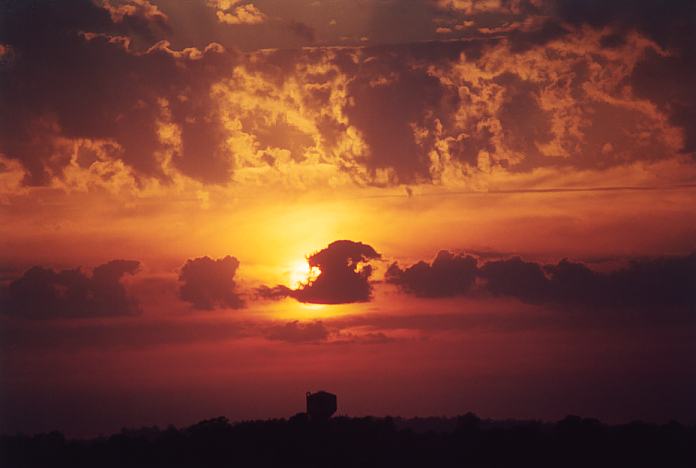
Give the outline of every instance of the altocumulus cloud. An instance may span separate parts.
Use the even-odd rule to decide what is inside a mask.
[[[3,104],[0,109],[0,152],[11,159],[18,159],[27,171],[25,183],[32,185],[45,185],[54,177],[61,177],[73,157],[60,142],[90,142],[95,151],[78,150],[77,163],[82,167],[88,167],[96,160],[120,159],[138,176],[168,179],[157,158],[163,151],[174,151],[173,161],[182,173],[207,182],[226,182],[232,169],[219,122],[212,119],[208,88],[230,70],[236,58],[217,43],[211,43],[202,50],[191,48],[173,50],[164,38],[168,36],[168,18],[158,8],[144,0],[100,4],[87,0],[60,2],[42,0],[34,2],[3,2],[3,14],[0,18],[0,44],[12,54],[0,63],[3,82],[0,92]],[[163,141],[159,123],[163,118],[180,127],[181,142]],[[212,121],[202,126],[201,121]]]
[[[173,49],[170,42],[182,43],[164,10],[147,0],[110,2],[37,0],[30,2],[4,2],[5,14],[0,17],[0,72],[3,77],[0,112],[0,154],[20,163],[26,174],[24,184],[43,185],[66,178],[67,170],[93,171],[106,185],[112,171],[99,172],[102,164],[112,163],[133,178],[170,179],[175,171],[205,184],[227,184],[236,170],[248,167],[270,171],[310,164],[312,154],[323,153],[328,163],[362,182],[380,185],[439,181],[493,168],[521,171],[560,166],[600,169],[632,162],[660,160],[696,151],[694,75],[693,1],[679,0],[667,3],[658,0],[475,2],[428,1],[442,22],[462,40],[371,47],[264,50],[243,55],[218,43]],[[202,8],[212,7],[223,21],[239,24],[266,22],[309,43],[315,38],[312,25],[267,17],[250,2],[210,0]],[[390,8],[384,7],[385,29],[396,27]],[[271,112],[266,98],[283,105]],[[293,125],[297,114],[309,125]],[[237,130],[230,131],[229,120],[239,121]]]
[[[318,268],[321,272],[315,280],[294,290],[282,285],[271,288],[264,286],[257,289],[258,296],[268,299],[279,299],[285,297],[292,297],[304,303],[339,304],[343,303],[366,302],[371,299],[372,287],[370,280],[373,270],[370,261],[381,258],[374,248],[364,243],[347,240],[339,240],[333,242],[323,249],[308,257],[309,266]]]
[[[140,312],[137,301],[128,295],[120,279],[127,274],[134,274],[139,270],[140,262],[131,260],[113,260],[93,269],[92,274],[88,275],[78,268],[58,271],[40,266],[33,267],[0,291],[0,309],[4,314],[27,318],[88,317],[95,317],[125,315],[132,315]]]
[[[179,279],[182,284],[180,288],[180,298],[185,301],[191,303],[194,308],[209,310],[216,308],[227,308],[238,309],[244,307],[244,302],[237,290],[234,278],[240,263],[235,257],[229,256],[219,259],[212,259],[208,256],[188,260],[181,269]]]

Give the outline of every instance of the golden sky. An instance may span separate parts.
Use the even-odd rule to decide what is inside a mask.
[[[570,0],[110,0],[67,2],[3,2],[0,26],[0,367],[2,431],[63,429],[76,434],[91,434],[127,425],[181,423],[221,413],[233,419],[290,415],[299,410],[305,390],[323,388],[339,393],[339,412],[351,414],[456,414],[472,410],[485,416],[553,419],[574,412],[619,421],[637,418],[693,420],[695,279],[696,197],[693,7],[689,1],[585,2]]]

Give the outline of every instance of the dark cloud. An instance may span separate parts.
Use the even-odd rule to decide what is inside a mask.
[[[306,303],[337,304],[370,301],[372,289],[370,281],[372,266],[368,263],[372,260],[381,258],[380,254],[367,244],[346,240],[339,240],[333,242],[326,248],[309,256],[307,260],[311,268],[318,268],[321,272],[314,280],[303,286],[294,290],[282,285],[273,287],[263,286],[257,289],[257,294],[260,298],[269,299],[280,299],[286,297],[292,297],[301,302]]]
[[[458,255],[445,251],[440,251],[431,264],[421,261],[403,270],[394,262],[388,269],[385,276],[386,281],[397,285],[406,292],[423,297],[441,297],[454,296],[468,293],[474,284],[477,272],[477,262],[474,257]]]
[[[0,101],[0,152],[11,158],[20,160],[29,173],[27,184],[46,184],[52,176],[60,176],[69,158],[56,147],[56,138],[83,139],[111,142],[111,157],[119,157],[139,175],[166,179],[156,153],[169,148],[160,140],[156,123],[169,117],[177,124],[191,123],[182,134],[184,151],[172,161],[184,173],[208,182],[220,182],[220,174],[229,174],[232,169],[228,158],[221,164],[222,155],[202,156],[191,149],[193,144],[206,140],[212,146],[220,146],[222,137],[219,132],[207,131],[200,137],[201,127],[195,124],[211,118],[208,111],[210,83],[228,73],[235,58],[217,45],[202,50],[173,51],[165,41],[152,46],[154,30],[137,26],[143,22],[163,24],[165,16],[154,14],[137,14],[138,9],[116,15],[88,0],[58,2],[46,1],[4,1],[0,24],[0,43],[10,45],[14,59],[0,64]],[[143,10],[147,2],[129,2]],[[188,163],[194,158],[198,164]]]
[[[432,263],[420,262],[405,269],[393,264],[387,272],[386,281],[400,287],[404,292],[425,297],[446,297],[458,295],[485,295],[516,298],[524,302],[535,304],[552,304],[571,307],[580,306],[645,308],[656,309],[663,308],[696,309],[696,254],[681,256],[631,260],[625,267],[609,272],[591,270],[587,265],[565,259],[555,264],[547,265],[525,261],[518,257],[485,262],[479,265],[473,257],[440,252]]]
[[[256,293],[257,297],[261,299],[274,300],[279,300],[288,297],[292,297],[295,291],[288,287],[283,285],[278,285],[274,287],[270,287],[265,285],[262,285],[256,289]]]
[[[594,305],[662,307],[686,307],[696,311],[696,253],[686,256],[633,260],[627,267],[608,273],[600,273],[591,270],[584,265],[563,260],[556,265],[546,267],[549,274],[551,283],[558,301]]]
[[[440,102],[444,97],[445,92],[438,79],[430,75],[423,69],[414,67],[402,56],[390,53],[377,56],[372,56],[372,60],[364,62],[355,79],[351,81],[348,90],[352,103],[344,110],[352,124],[360,131],[370,150],[363,164],[374,173],[380,169],[390,169],[394,171],[392,183],[409,183],[430,179],[428,150],[433,145],[431,140],[418,142],[414,134],[414,125],[424,126],[432,117],[428,113],[440,107]]]
[[[503,136],[509,148],[525,154],[525,161],[514,168],[518,170],[528,170],[538,166],[551,163],[554,159],[545,157],[540,153],[537,144],[542,143],[547,143],[552,137],[550,130],[551,126],[551,116],[539,107],[538,96],[539,90],[537,86],[511,73],[507,73],[499,77],[495,81],[506,89],[504,101],[498,113],[498,118],[503,129]]]
[[[465,172],[479,170],[478,162],[526,172],[545,165],[601,168],[641,158],[655,160],[673,155],[680,139],[657,125],[666,114],[671,124],[684,130],[683,152],[696,154],[696,96],[689,83],[696,81],[693,1],[662,2],[651,0],[609,2],[572,0],[552,2],[506,1],[475,4],[417,1],[396,12],[389,3],[376,7],[369,37],[389,45],[338,49],[318,47],[253,54],[253,59],[226,51],[219,44],[176,50],[166,41],[179,42],[166,14],[148,0],[98,3],[87,0],[61,1],[7,1],[0,17],[0,154],[20,161],[28,173],[25,183],[39,185],[61,176],[73,156],[64,141],[97,141],[102,151],[79,149],[77,163],[85,167],[102,157],[120,158],[138,178],[154,177],[167,182],[169,176],[161,166],[167,152],[175,169],[204,183],[223,184],[231,180],[237,155],[231,150],[229,120],[237,117],[258,148],[257,164],[276,164],[271,149],[288,149],[294,162],[302,161],[308,148],[320,141],[326,154],[341,153],[331,162],[363,182],[381,184],[428,182],[438,177],[437,159],[462,162]],[[227,114],[211,94],[211,86],[231,77],[239,63],[279,89],[289,81],[306,84],[301,104],[313,117],[318,136],[296,128],[284,117]],[[588,74],[613,64],[615,73],[631,71],[599,57],[599,49],[579,57],[572,47],[542,49],[553,40],[583,40],[583,25],[607,29],[598,48],[622,50],[635,30],[659,44],[668,55],[647,49],[631,73],[602,91],[609,98],[599,98],[584,91],[602,77]],[[497,48],[514,55],[540,48],[533,56],[540,75],[507,67],[516,60],[497,60]],[[433,12],[459,35],[458,40],[413,42],[434,29]],[[275,26],[308,42],[315,41],[315,30],[300,21],[278,20]],[[337,103],[335,75],[345,74],[345,101],[340,118],[323,111]],[[620,104],[628,91],[658,107],[659,113]],[[345,155],[343,137],[357,129],[365,144],[354,154]],[[474,28],[456,29],[467,9],[473,9]],[[171,124],[177,141],[165,141],[160,131],[163,124]],[[556,65],[576,64],[560,72]],[[395,13],[406,22],[392,22]],[[483,27],[496,33],[475,32]],[[380,31],[392,39],[380,40]],[[306,72],[320,67],[324,72]]]
[[[395,339],[381,332],[371,332],[359,334],[348,332],[339,332],[336,333],[336,339],[331,342],[331,344],[340,345],[351,345],[355,344],[368,345],[372,345],[392,343]]]
[[[334,345],[370,345],[392,343],[394,339],[381,332],[377,332],[355,333],[351,331],[341,331],[339,322],[339,328],[329,327],[323,321],[302,322],[295,320],[282,325],[278,325],[268,328],[266,335],[267,340],[282,341],[290,343],[312,343],[316,344],[323,343]]]
[[[606,2],[599,0],[558,0],[551,3],[551,9],[558,19],[578,25],[590,25],[595,27],[608,26],[618,27],[625,31],[635,29],[647,35],[664,46],[681,45],[689,41],[693,41],[693,27],[696,22],[696,5],[693,0],[674,0],[667,2],[659,0],[617,0],[610,2]]]
[[[339,240],[331,243],[328,247],[308,257],[309,266],[318,268],[321,272],[316,279],[307,285],[295,291],[292,296],[301,302],[333,304],[370,301],[372,287],[369,280],[372,273],[372,268],[368,261],[381,257],[371,246],[363,243],[346,240]]]
[[[189,114],[198,115],[198,118],[184,120],[181,127],[182,145],[181,151],[175,155],[175,161],[182,172],[194,178],[211,183],[223,184],[229,181],[231,168],[230,161],[232,155],[225,143],[225,131],[218,118],[205,115],[205,111],[201,110],[197,112],[195,110]],[[210,104],[206,98],[203,103]],[[184,111],[179,111],[184,115],[188,113]],[[206,161],[205,165],[200,163]]]
[[[696,93],[690,83],[696,82],[696,41],[693,34],[696,29],[696,3],[692,0],[676,0],[667,2],[659,0],[620,0],[609,2],[597,0],[560,0],[554,4],[557,18],[572,24],[598,27],[611,26],[615,31],[606,37],[602,44],[606,47],[615,46],[628,32],[635,30],[645,35],[670,52],[668,56],[660,56],[651,51],[637,66],[631,78],[638,95],[658,104],[670,117],[672,123],[685,130],[684,152],[696,155]],[[663,85],[665,79],[670,79],[671,86],[667,87]]]
[[[668,114],[672,123],[677,126],[684,129],[684,144],[683,151],[696,156],[696,91],[689,83],[696,82],[696,44],[691,43],[687,47],[677,50],[670,56],[662,56],[652,51],[646,54],[646,58],[637,65],[631,76],[631,82],[638,96],[645,98],[656,104]],[[679,77],[670,80],[672,84],[668,87],[663,86],[666,77]]]
[[[288,342],[292,343],[315,342],[325,341],[329,335],[329,331],[321,321],[317,321],[305,323],[301,323],[298,321],[292,321],[283,325],[271,327],[267,335],[267,339],[271,340]]]
[[[126,274],[134,274],[138,271],[140,263],[136,261],[122,260],[114,260],[96,267],[89,276],[79,269],[55,271],[49,268],[36,266],[28,270],[19,278],[9,283],[7,287],[0,291],[0,310],[9,315],[26,318],[85,317],[94,317],[137,314],[139,308],[134,298],[130,297],[120,280]]]
[[[539,27],[526,31],[514,30],[510,32],[508,36],[510,43],[511,51],[517,53],[526,51],[534,47],[543,45],[555,39],[560,39],[570,33],[563,25],[553,20],[546,20]]]
[[[244,307],[244,302],[236,288],[234,277],[240,263],[235,257],[229,256],[215,260],[206,256],[188,260],[180,271],[179,280],[183,283],[180,288],[180,299],[190,303],[197,309],[231,308],[236,309]]]
[[[0,284],[13,280],[19,277],[22,273],[23,269],[16,265],[11,263],[0,262]]]
[[[670,117],[670,123],[684,130],[683,152],[696,155],[696,95],[689,84],[696,80],[696,43],[693,32],[696,27],[696,3],[692,0],[676,0],[672,2],[657,0],[620,0],[609,2],[598,0],[549,0],[540,2],[500,2],[493,8],[476,7],[475,3],[464,3],[458,8],[453,7],[454,3],[432,2],[440,7],[449,6],[442,11],[441,19],[451,26],[462,20],[462,12],[466,12],[465,19],[471,21],[472,27],[464,30],[462,34],[469,34],[483,26],[506,38],[512,53],[524,52],[534,47],[544,46],[551,41],[572,38],[579,28],[605,28],[607,34],[599,41],[602,48],[617,48],[625,45],[630,34],[636,32],[653,41],[668,53],[659,54],[649,49],[645,57],[640,59],[629,80],[638,98],[646,99],[658,105],[659,110]],[[640,122],[637,126],[630,112],[619,115],[607,115],[606,109],[592,109],[594,115],[592,129],[596,133],[607,130],[601,137],[615,145],[616,135],[625,134],[630,139],[640,132]],[[583,152],[598,166],[603,162],[599,148],[589,147]],[[654,147],[633,152],[663,154],[663,149]],[[667,88],[661,85],[666,78],[674,84]],[[621,159],[616,161],[603,161],[604,165],[622,163]],[[621,122],[623,131],[616,132],[616,122]],[[540,164],[544,159],[533,158],[533,164]],[[528,170],[529,164],[523,164],[521,168]],[[502,122],[506,130],[510,123]],[[516,24],[524,27],[509,28]]]
[[[304,42],[309,43],[315,42],[316,38],[316,32],[314,28],[302,22],[292,20],[287,23],[288,29],[295,35]]]
[[[542,302],[549,294],[548,281],[541,266],[536,263],[523,261],[518,256],[510,259],[487,262],[481,266],[478,275],[486,281],[485,290],[495,296],[515,297],[526,302]]]

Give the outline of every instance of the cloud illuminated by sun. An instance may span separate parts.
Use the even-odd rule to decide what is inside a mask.
[[[304,259],[292,263],[289,269],[289,276],[290,286],[293,288],[298,288],[315,280],[322,271],[317,267],[310,267],[306,259]]]

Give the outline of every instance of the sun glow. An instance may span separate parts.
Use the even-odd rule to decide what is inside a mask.
[[[311,267],[305,258],[304,260],[297,261],[292,264],[289,270],[289,278],[291,287],[296,289],[313,281],[318,277],[321,272],[318,267]]]

